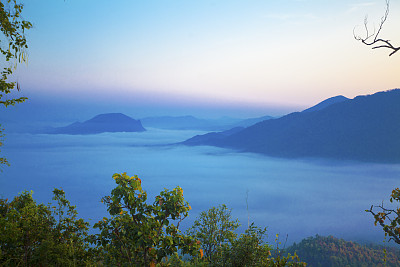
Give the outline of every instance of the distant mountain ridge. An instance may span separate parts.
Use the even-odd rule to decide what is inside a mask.
[[[164,129],[189,130],[211,130],[222,129],[231,123],[223,121],[210,120],[197,118],[193,116],[187,115],[189,116],[168,116],[150,117],[142,118],[141,121],[145,127],[148,127]]]
[[[205,119],[197,118],[193,116],[160,116],[156,117],[150,117],[142,118],[141,121],[144,127],[153,128],[167,129],[182,130],[193,130],[216,131],[223,131],[228,130],[232,128],[239,127],[247,127],[267,119],[271,119],[274,117],[268,116],[264,116],[256,118],[243,119],[231,118],[226,117],[218,119]]]
[[[134,119],[121,113],[109,113],[105,114],[101,114],[96,116],[91,119],[84,122],[76,122],[64,127],[59,127],[50,129],[45,133],[52,134],[96,134],[106,132],[141,132],[146,131],[139,120]]]
[[[265,116],[257,118],[241,119],[226,117],[215,119],[200,119],[193,116],[169,116],[147,117],[140,120],[135,120],[121,113],[109,113],[98,115],[84,122],[75,122],[69,125],[62,127],[49,127],[36,131],[36,133],[61,134],[94,134],[104,132],[136,132],[145,131],[145,128],[153,128],[173,130],[191,130],[214,131],[229,131],[233,128],[237,130],[264,120],[271,119],[271,116]]]
[[[270,116],[266,115],[268,116],[264,116],[255,118],[251,118],[243,120],[240,121],[232,125],[234,127],[248,127],[260,122],[267,120],[274,119],[274,117]]]
[[[214,137],[205,135],[204,137],[198,136],[192,138],[182,143],[189,145],[209,145],[235,149],[240,151],[260,153],[278,157],[295,158],[310,157],[382,162],[400,162],[400,89],[392,90],[354,98],[331,104],[321,109],[310,112],[295,112],[277,119],[267,120],[256,124],[231,135]]]

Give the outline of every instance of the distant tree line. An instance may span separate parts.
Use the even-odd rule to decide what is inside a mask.
[[[385,247],[377,245],[361,245],[357,243],[336,238],[332,236],[324,237],[317,235],[315,237],[311,237],[303,240],[297,245],[296,243],[287,249],[287,252],[291,253],[295,253],[310,266],[322,266],[326,267],[337,266],[399,266],[400,262],[400,250],[397,248],[389,247]]]

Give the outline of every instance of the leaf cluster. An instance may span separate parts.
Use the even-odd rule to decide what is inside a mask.
[[[152,263],[157,264],[167,257],[175,254],[179,250],[184,254],[188,253],[194,257],[199,254],[199,245],[194,238],[184,235],[179,229],[179,223],[188,216],[188,211],[191,209],[188,203],[184,200],[182,188],[178,187],[170,191],[166,189],[157,196],[152,204],[147,203],[147,193],[141,188],[141,180],[136,176],[129,177],[126,173],[121,174],[114,174],[113,178],[117,184],[116,188],[112,190],[111,195],[103,198],[102,200],[107,206],[111,218],[104,218],[93,226],[99,229],[100,233],[93,237],[92,241],[99,247],[106,264],[113,265],[117,264],[147,266]],[[171,223],[177,220],[177,225]]]
[[[262,229],[255,226],[253,222],[246,230],[244,234],[241,234],[239,238],[235,238],[228,243],[223,244],[219,249],[217,255],[215,262],[217,266],[268,266],[268,262],[270,261],[269,256],[271,256],[271,247],[262,240],[266,234],[266,228]]]
[[[3,98],[14,89],[19,90],[19,86],[16,82],[8,81],[8,78],[12,73],[18,63],[27,62],[26,50],[28,46],[26,38],[25,31],[32,27],[32,23],[24,19],[21,15],[24,6],[16,0],[7,0],[0,2],[0,28],[1,32],[0,43],[0,53],[3,57],[5,63],[10,62],[10,65],[5,64],[1,72],[0,79],[0,104],[5,106],[14,105],[22,102],[26,100],[25,97],[5,99]]]
[[[227,206],[223,204],[217,207],[213,207],[206,211],[201,212],[198,219],[194,221],[193,225],[186,232],[201,242],[204,254],[204,258],[212,262],[213,257],[216,253],[218,248],[224,244],[228,242],[232,242],[238,235],[234,232],[240,225],[238,219],[232,221],[231,210],[226,207]]]
[[[238,237],[235,231],[240,225],[237,219],[233,220],[231,216],[231,210],[224,205],[218,207],[214,207],[200,214],[198,219],[194,223],[192,227],[188,229],[188,234],[201,241],[201,247],[204,251],[204,258],[192,260],[193,266],[305,266],[305,263],[301,262],[296,254],[293,256],[280,253],[275,253],[276,255],[272,256],[272,246],[266,243],[265,240],[267,229],[258,227],[253,223]]]
[[[389,241],[392,240],[398,244],[400,244],[400,206],[391,209],[384,207],[383,202],[382,204],[375,207],[372,205],[370,209],[365,211],[372,214],[375,220],[374,224],[376,225],[379,224],[382,228],[385,233],[385,236],[389,236]],[[395,188],[392,192],[390,198],[390,203],[400,203],[400,188]],[[378,212],[374,211],[378,208]]]
[[[5,107],[23,102],[28,98],[24,97],[16,97],[18,98],[10,97],[6,98],[6,96],[13,92],[14,89],[20,90],[19,84],[14,81],[10,81],[9,78],[12,74],[18,63],[27,62],[26,50],[28,46],[25,32],[32,27],[32,23],[24,19],[21,15],[24,6],[16,0],[6,0],[0,2],[0,58],[2,56],[0,68],[0,105]],[[6,158],[0,156],[0,165],[9,165]],[[2,145],[2,129],[0,129],[0,148]]]
[[[36,203],[32,196],[32,192],[25,191],[11,201],[7,199],[0,199],[0,246],[0,266],[55,266],[76,265],[80,266],[87,265],[92,257],[89,250],[89,244],[86,239],[88,235],[89,224],[82,219],[78,219],[76,210],[65,197],[64,190],[56,189],[53,191],[55,204],[50,203],[47,205]]]

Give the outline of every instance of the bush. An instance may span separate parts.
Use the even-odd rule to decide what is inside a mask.
[[[130,265],[147,266],[159,263],[168,256],[176,254],[179,250],[184,254],[195,256],[199,255],[199,243],[192,237],[182,234],[178,228],[181,221],[188,216],[188,212],[191,208],[183,197],[183,191],[179,186],[171,191],[165,190],[157,196],[152,204],[147,204],[147,193],[141,188],[141,180],[136,176],[129,177],[126,173],[121,174],[114,174],[113,177],[117,185],[112,191],[111,196],[104,197],[102,201],[107,205],[111,218],[104,218],[93,226],[99,229],[100,233],[92,237],[92,242],[98,246],[105,263],[108,265]],[[171,221],[177,221],[176,227]]]
[[[32,192],[24,191],[10,202],[6,199],[0,199],[0,265],[5,266],[53,266],[76,265],[84,265],[89,264],[92,257],[87,240],[89,224],[82,219],[77,219],[77,213],[75,209],[65,197],[64,191],[59,189],[54,189],[53,194],[57,205],[45,205],[36,203],[32,196]]]
[[[236,233],[234,232],[239,226],[238,220],[232,220],[231,215],[231,211],[225,205],[221,205],[218,207],[213,207],[206,211],[201,212],[199,217],[193,224],[193,226],[188,229],[187,233],[194,238],[200,241],[202,250],[203,250],[205,259],[210,262],[213,262],[213,258],[217,251],[217,249],[227,242],[232,241],[237,237]]]

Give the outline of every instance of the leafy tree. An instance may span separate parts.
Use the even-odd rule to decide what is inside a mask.
[[[277,245],[275,252],[272,247],[264,241],[264,237],[266,237],[266,228],[262,228],[255,226],[253,222],[246,230],[244,234],[241,234],[239,238],[235,238],[228,243],[223,244],[218,250],[214,262],[210,265],[215,266],[268,266],[272,267],[285,266],[306,266],[305,262],[301,262],[295,252],[293,257],[289,253],[285,256],[279,249],[278,234],[276,239]]]
[[[0,40],[0,52],[3,58],[8,65],[4,66],[1,73],[0,86],[0,104],[7,106],[22,102],[26,100],[25,97],[6,99],[4,99],[6,95],[10,93],[15,89],[20,90],[18,83],[8,81],[8,77],[12,74],[13,70],[18,63],[26,62],[27,59],[25,51],[28,47],[26,37],[24,32],[32,27],[31,22],[24,20],[21,15],[24,6],[16,0],[7,0],[0,2],[0,28],[2,33],[2,37]]]
[[[93,252],[89,248],[88,232],[89,228],[89,223],[84,221],[82,218],[77,218],[76,206],[72,206],[65,196],[65,192],[61,189],[53,189],[53,199],[57,204],[51,206],[52,211],[52,215],[56,221],[53,231],[54,234],[53,241],[58,239],[58,241],[53,243],[50,247],[56,247],[54,251],[58,256],[59,264],[64,265],[69,262],[72,265],[83,264],[88,265],[94,258]]]
[[[0,237],[0,251],[1,249],[0,264],[14,266],[20,265],[27,266],[37,263],[38,254],[42,247],[44,241],[51,240],[51,229],[55,222],[51,218],[51,211],[43,204],[38,205],[32,198],[32,192],[25,191],[17,197],[16,196],[12,202],[8,202],[8,199],[0,199],[0,231],[2,234]]]
[[[389,235],[389,241],[392,240],[398,244],[400,244],[400,207],[395,208],[391,209],[385,208],[382,204],[375,207],[379,210],[378,212],[374,211],[374,206],[372,205],[369,210],[365,210],[373,215],[375,220],[374,224],[376,225],[379,223],[385,233],[385,236]],[[400,189],[398,187],[392,191],[390,199],[390,203],[396,202],[400,203]]]
[[[272,247],[271,247],[262,240],[266,234],[266,228],[262,229],[255,226],[253,222],[246,231],[238,238],[231,239],[229,243],[226,243],[217,249],[219,250],[217,254],[220,257],[216,257],[215,265],[220,266],[269,266],[266,264],[270,261],[269,257],[271,254]]]
[[[10,202],[6,199],[0,199],[0,266],[67,266],[72,265],[77,266],[88,265],[93,257],[89,250],[89,244],[86,239],[89,224],[82,219],[77,219],[77,213],[75,209],[65,197],[64,191],[59,189],[55,189],[53,199],[57,203],[54,205],[37,204],[32,196],[32,192],[24,191]]]
[[[101,231],[93,237],[92,242],[96,244],[101,252],[105,263],[108,265],[128,265],[147,266],[159,263],[168,256],[175,255],[179,249],[181,253],[196,256],[200,254],[199,249],[199,243],[194,238],[185,235],[180,232],[179,227],[180,222],[188,216],[188,212],[191,208],[187,202],[183,199],[183,190],[178,186],[170,192],[166,189],[156,196],[153,204],[147,204],[147,194],[142,188],[140,179],[136,176],[131,177],[125,174],[114,174],[113,177],[117,185],[112,191],[110,196],[103,197],[102,201],[107,205],[111,218],[104,218],[93,226]],[[176,226],[170,221],[178,221]]]
[[[27,99],[26,97],[12,98],[6,98],[6,96],[16,90],[14,89],[20,90],[19,84],[13,81],[9,81],[9,78],[12,74],[18,63],[26,62],[27,58],[25,51],[28,47],[26,38],[25,31],[31,28],[32,24],[28,21],[24,20],[21,15],[24,6],[16,0],[6,0],[4,1],[0,1],[0,28],[1,32],[0,43],[0,54],[2,57],[2,69],[0,75],[0,105],[5,107],[23,102]],[[0,160],[0,164],[8,164],[7,160],[1,156]],[[2,145],[1,139],[3,138],[2,130],[0,127],[0,148]]]
[[[202,260],[196,258],[192,263],[196,266],[304,266],[305,264],[298,259],[297,255],[292,256],[289,254],[285,256],[280,253],[275,253],[276,255],[272,256],[272,247],[265,242],[266,230],[256,226],[252,223],[245,232],[238,237],[235,231],[240,225],[237,219],[233,220],[231,216],[231,210],[224,205],[212,208],[207,211],[201,212],[191,228],[188,229],[187,233],[201,242],[201,246],[204,251],[204,256]]]
[[[201,242],[201,246],[204,252],[204,258],[211,262],[213,257],[218,249],[222,244],[232,240],[236,238],[236,233],[234,232],[240,225],[237,219],[233,221],[231,215],[231,210],[226,207],[226,205],[221,205],[218,207],[213,207],[206,211],[201,212],[198,219],[194,222],[192,227],[188,229],[187,233],[193,237]]]

